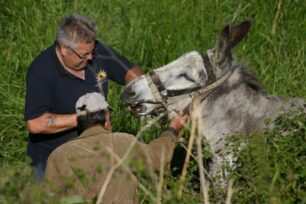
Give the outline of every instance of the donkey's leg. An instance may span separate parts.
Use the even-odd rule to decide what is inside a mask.
[[[207,138],[212,151],[213,156],[211,166],[210,164],[209,172],[210,176],[214,178],[216,185],[222,187],[226,187],[228,179],[229,179],[229,173],[227,169],[231,167],[232,165],[233,160],[233,156],[231,152],[225,148],[225,136],[219,138],[215,137],[211,138]]]

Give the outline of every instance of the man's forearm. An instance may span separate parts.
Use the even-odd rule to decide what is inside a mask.
[[[34,134],[43,133],[47,134],[50,133],[55,133],[59,132],[76,127],[77,126],[76,115],[77,114],[61,114],[45,113],[39,117],[31,120],[27,120],[26,124],[29,131],[30,132]]]

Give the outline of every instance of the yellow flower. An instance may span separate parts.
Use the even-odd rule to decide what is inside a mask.
[[[107,76],[107,74],[104,70],[100,70],[97,74],[96,76],[96,80],[99,81],[100,81],[104,80]]]

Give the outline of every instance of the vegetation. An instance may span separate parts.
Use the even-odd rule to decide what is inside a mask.
[[[238,148],[234,148],[237,159],[236,168],[232,173],[237,185],[237,192],[233,199],[233,203],[306,203],[306,187],[305,178],[306,146],[305,142],[306,136],[306,113],[298,113],[293,116],[284,115],[276,120],[274,130],[266,130],[264,134],[254,133],[248,136],[238,135],[231,137],[232,145],[237,146],[240,144],[246,144],[245,148],[238,151]]]
[[[139,0],[98,0],[94,1],[82,0],[76,1],[54,0],[34,1],[26,0],[20,1],[14,0],[6,1],[1,0],[0,5],[0,82],[0,203],[47,203],[48,195],[44,194],[34,180],[26,153],[27,132],[23,121],[25,90],[25,79],[28,66],[38,53],[54,42],[57,23],[64,16],[74,11],[89,16],[99,24],[99,38],[142,67],[145,72],[166,64],[188,51],[195,50],[203,53],[212,46],[221,28],[227,23],[240,21],[248,17],[253,18],[254,24],[250,33],[235,50],[234,57],[242,59],[257,73],[268,93],[290,97],[295,96],[306,97],[305,36],[305,1],[301,0],[286,1],[282,0],[269,1],[259,0],[244,1],[172,0],[155,0],[151,1]],[[242,150],[236,152],[238,156],[237,171],[234,172],[234,181],[232,202],[237,203],[306,203],[305,165],[306,123],[304,113],[296,116],[279,119],[275,129],[268,131],[263,135],[254,134],[248,137],[236,137],[235,142],[244,142],[247,146]],[[109,102],[118,110],[113,117],[113,130],[136,134],[142,124],[131,116],[119,100],[120,85],[111,84]],[[189,174],[185,186],[182,198],[177,198],[176,194],[179,183],[177,179],[167,176],[165,182],[168,187],[163,190],[163,203],[200,203],[202,198],[196,187],[199,183]],[[161,130],[158,126],[143,133],[144,140],[148,141]],[[222,194],[221,202],[225,202],[226,193],[217,194],[212,188],[209,193],[214,204]],[[74,197],[64,201],[70,203],[81,201]],[[149,203],[145,193],[141,193],[142,197]],[[289,133],[286,137],[280,136],[282,132]]]

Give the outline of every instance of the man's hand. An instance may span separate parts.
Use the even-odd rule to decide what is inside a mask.
[[[169,127],[174,129],[178,131],[178,132],[182,129],[183,129],[187,121],[188,117],[188,115],[187,114],[179,113],[179,114],[173,117],[170,122]]]
[[[125,84],[127,84],[131,81],[142,75],[142,69],[141,71],[140,67],[136,66],[134,67],[127,72],[125,78]]]

